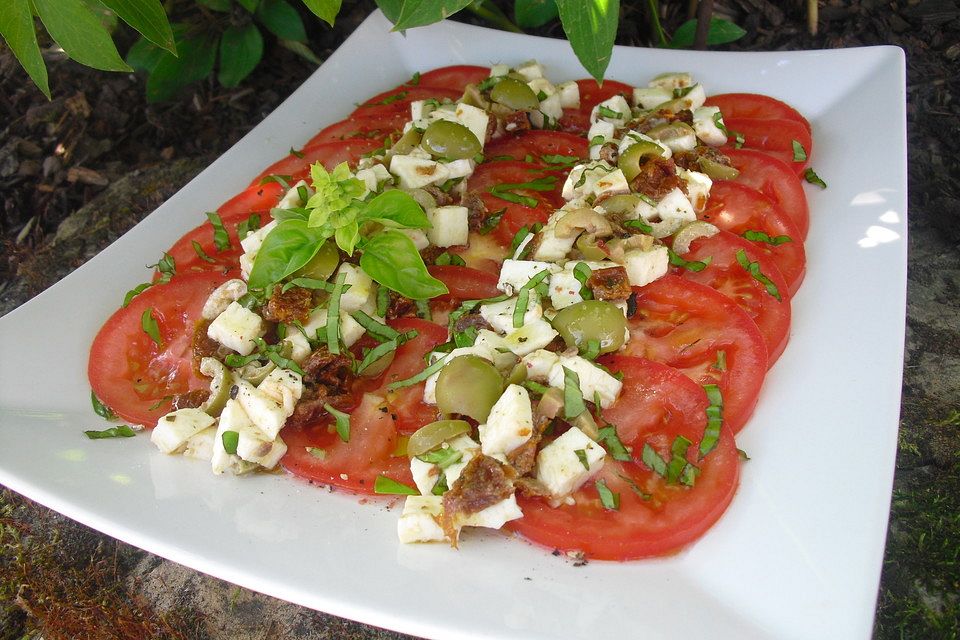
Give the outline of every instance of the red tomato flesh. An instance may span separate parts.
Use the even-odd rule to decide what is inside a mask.
[[[796,121],[785,119],[729,118],[725,116],[724,123],[729,131],[738,133],[744,137],[744,147],[759,150],[787,163],[797,175],[802,175],[812,156],[812,139],[809,131]],[[794,161],[795,155],[793,141],[800,143],[806,153],[806,159],[800,162]],[[733,146],[734,140],[732,136],[728,142],[728,146]]]
[[[729,93],[711,96],[706,99],[705,105],[719,107],[724,118],[745,118],[784,119],[796,121],[810,133],[811,127],[808,121],[797,111],[785,103],[765,95],[746,93]]]
[[[580,107],[576,109],[565,109],[559,123],[562,130],[579,134],[586,134],[590,127],[589,117],[593,108],[598,104],[618,94],[623,95],[628,102],[632,102],[633,86],[613,80],[604,80],[601,86],[593,78],[577,80],[580,94]]]
[[[440,280],[447,286],[450,293],[437,299],[442,300],[468,300],[492,298],[502,294],[497,287],[499,275],[468,267],[451,265],[441,266],[435,265],[427,268],[431,275]]]
[[[362,138],[352,138],[340,141],[320,142],[305,148],[296,154],[291,154],[270,166],[253,180],[251,185],[259,185],[263,178],[270,175],[290,176],[290,183],[308,177],[311,164],[321,162],[329,171],[342,162],[347,162],[350,166],[355,166],[357,162],[363,155],[381,147],[382,143],[377,140]]]
[[[452,65],[431,70],[420,75],[415,86],[407,82],[402,88],[409,88],[414,86],[428,88],[439,88],[451,91],[463,92],[468,84],[477,84],[489,77],[490,71],[489,67],[484,67],[472,65]]]
[[[305,147],[310,147],[319,143],[358,138],[365,138],[377,141],[381,143],[390,135],[401,130],[408,118],[406,113],[400,112],[383,116],[354,116],[332,124],[324,128],[308,141]]]
[[[801,239],[805,241],[809,226],[809,209],[802,183],[797,176],[795,169],[781,160],[763,152],[749,149],[727,149],[722,151],[730,160],[732,164],[740,173],[735,182],[757,190],[773,199],[795,223],[801,235]]]
[[[589,144],[583,136],[557,131],[528,130],[512,136],[505,136],[499,139],[491,141],[485,148],[485,156],[490,159],[511,160],[525,161],[543,165],[555,165],[557,162],[549,162],[543,156],[564,156],[585,159],[589,156]],[[531,160],[526,160],[529,155]]]

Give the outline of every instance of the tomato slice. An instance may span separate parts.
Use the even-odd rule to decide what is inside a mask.
[[[262,211],[267,211],[276,206],[284,194],[284,191],[280,184],[273,182],[261,185],[259,182],[252,185],[226,202],[217,209],[222,218],[246,215]]]
[[[289,448],[281,461],[283,467],[295,475],[314,481],[343,488],[360,493],[373,494],[376,477],[381,474],[412,486],[408,458],[404,455],[394,456],[400,438],[394,420],[382,396],[366,393],[358,407],[351,412],[349,442],[342,441],[334,428],[332,419],[323,420],[303,426],[283,428],[281,436]]]
[[[526,161],[542,165],[557,165],[556,161],[549,162],[543,157],[555,155],[586,159],[589,154],[589,145],[585,138],[573,134],[557,131],[527,130],[512,136],[506,136],[490,142],[485,149],[486,158],[505,160],[509,159]],[[531,160],[525,160],[529,155]]]
[[[426,367],[425,355],[447,340],[447,331],[445,327],[417,318],[399,318],[388,323],[395,329],[402,332],[413,330],[418,331],[418,336],[397,349],[393,362],[383,377],[383,386],[380,392],[385,395],[398,430],[403,433],[411,433],[425,424],[437,420],[437,407],[422,402],[424,382],[394,390],[387,390],[386,384],[414,376]]]
[[[794,295],[799,288],[805,273],[805,254],[800,231],[787,214],[769,197],[753,189],[735,182],[719,181],[712,186],[707,207],[700,217],[722,229],[740,236],[750,230],[763,232],[771,238],[786,236],[792,240],[776,246],[767,242],[753,241],[761,253],[773,259],[787,283],[790,295]]]
[[[447,286],[449,293],[439,299],[473,300],[497,297],[503,293],[496,287],[499,280],[498,275],[468,267],[451,265],[436,265],[427,267],[431,275],[440,280]]]
[[[728,117],[735,118],[787,119],[795,121],[804,127],[808,133],[812,130],[808,121],[795,109],[783,102],[765,95],[746,93],[729,93],[711,96],[706,99],[705,105],[719,107],[725,121]]]
[[[809,210],[805,193],[801,182],[793,168],[781,160],[763,152],[749,149],[728,149],[722,151],[730,159],[731,163],[740,173],[735,181],[757,190],[773,199],[796,224],[801,235],[801,239],[805,240],[809,227]]]
[[[710,261],[706,268],[698,272],[680,267],[674,268],[674,273],[688,280],[701,283],[719,291],[731,299],[754,320],[764,337],[768,355],[768,367],[772,365],[782,353],[788,341],[791,316],[791,304],[787,285],[775,263],[767,256],[759,253],[754,244],[723,230],[709,238],[702,238],[692,242],[690,251],[682,256],[686,261]],[[772,281],[780,300],[769,292],[765,285],[751,275],[737,260],[738,251],[743,251],[747,260],[759,264],[761,273]]]
[[[88,367],[88,377],[93,391],[100,400],[128,422],[153,427],[158,419],[170,411],[172,396],[209,387],[209,380],[195,372],[193,364],[193,337],[204,304],[210,293],[228,278],[220,272],[201,272],[179,275],[169,283],[155,285],[134,298],[129,305],[116,311],[103,325],[91,345]],[[142,315],[149,310],[158,326],[162,344],[157,345],[142,327]]]
[[[797,175],[802,175],[812,155],[812,138],[810,132],[799,123],[793,120],[786,119],[730,118],[724,117],[724,123],[729,131],[738,133],[744,137],[744,147],[759,150],[788,164]],[[806,154],[806,160],[798,162],[794,160],[794,141],[800,143]],[[732,146],[732,137],[727,146]]]
[[[546,170],[536,164],[514,161],[495,161],[479,165],[472,176],[468,180],[468,190],[479,192],[489,212],[503,211],[502,217],[492,235],[503,246],[507,246],[521,227],[538,223],[545,223],[551,214],[564,202],[561,195],[565,174]],[[549,192],[522,188],[508,189],[512,193],[531,199],[537,203],[532,206],[522,203],[511,202],[494,195],[490,190],[498,185],[511,184],[524,184],[541,178],[552,178],[554,187]]]
[[[577,80],[580,94],[580,107],[576,109],[564,109],[564,113],[559,122],[562,130],[574,133],[585,134],[590,128],[590,115],[593,108],[598,104],[618,94],[623,95],[628,101],[632,103],[633,86],[613,80],[604,80],[601,86],[593,78]]]
[[[317,162],[322,163],[329,171],[343,161],[353,166],[363,155],[381,147],[382,143],[378,140],[363,138],[353,138],[340,141],[320,142],[307,147],[296,154],[292,153],[285,158],[273,164],[254,179],[250,185],[258,185],[263,178],[270,175],[291,176],[291,185],[294,181],[307,177],[311,165]]]
[[[735,432],[742,428],[755,407],[767,368],[767,352],[764,338],[754,321],[728,297],[704,285],[671,275],[667,275],[643,287],[635,288],[637,311],[627,322],[632,336],[623,354],[647,358],[679,369],[700,385],[717,384],[723,396],[725,424]],[[725,368],[718,366],[718,354],[724,352]]]
[[[413,86],[435,88],[441,88],[446,90],[457,91],[462,94],[468,84],[478,84],[490,76],[490,68],[472,65],[452,65],[431,70],[420,75],[416,85],[412,85],[408,82],[401,87],[408,88]]]
[[[208,220],[185,234],[166,252],[174,258],[178,275],[189,272],[217,270],[225,273],[232,270],[239,270],[239,258],[243,253],[237,231],[239,225],[254,216],[259,216],[259,226],[264,226],[272,220],[268,211],[253,213],[220,218],[228,234],[230,246],[222,251],[217,248],[214,238],[215,230],[212,223]],[[202,259],[194,246],[195,241],[210,260]],[[239,277],[238,273],[233,273],[231,277]],[[154,277],[159,277],[159,271]]]
[[[310,147],[319,143],[358,138],[365,138],[382,142],[391,134],[400,131],[409,117],[405,111],[381,116],[354,116],[334,123],[324,128],[308,141],[305,147]]]
[[[458,90],[427,86],[401,86],[378,94],[366,101],[355,109],[351,116],[381,116],[402,113],[409,115],[409,106],[412,101],[434,98],[441,100],[445,98],[455,101],[462,96],[462,90]]]
[[[722,430],[718,445],[702,460],[697,460],[697,451],[706,423],[705,411],[708,404],[704,391],[675,369],[639,358],[619,356],[603,360],[605,365],[624,374],[624,393],[613,409],[604,412],[605,419],[616,425],[621,440],[632,448],[634,460],[621,462],[608,457],[598,477],[586,484],[573,494],[575,503],[552,508],[542,499],[518,498],[525,516],[508,526],[535,542],[563,551],[581,551],[593,559],[626,560],[669,554],[694,541],[719,519],[731,501],[738,485],[740,463],[733,437],[728,430]],[[671,459],[670,446],[676,436],[683,436],[693,443],[688,450],[687,460],[700,469],[693,486],[671,485],[641,462],[640,457],[645,444],[649,444],[666,460]],[[619,496],[619,509],[615,511],[602,508],[595,482],[601,479],[610,490]]]

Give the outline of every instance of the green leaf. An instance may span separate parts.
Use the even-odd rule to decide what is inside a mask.
[[[400,31],[439,22],[456,13],[471,4],[473,0],[407,0],[401,3],[399,14],[394,23],[393,31]]]
[[[332,27],[341,7],[341,0],[302,0],[305,6],[313,13],[322,20],[326,22]]]
[[[301,43],[307,42],[307,36],[303,22],[298,12],[288,3],[284,0],[262,0],[257,10],[256,17],[269,31],[281,39]]]
[[[734,23],[720,18],[711,18],[707,36],[706,44],[713,45],[726,44],[737,40],[745,35],[746,31]],[[693,46],[697,24],[697,19],[692,19],[679,26],[675,32],[669,44],[669,48],[681,48]]]
[[[515,0],[514,7],[514,18],[517,25],[522,28],[534,28],[542,26],[548,22],[558,17],[558,9],[555,0]]]
[[[364,272],[380,284],[408,298],[415,299],[427,299],[448,293],[447,287],[440,281],[430,275],[422,258],[410,238],[398,231],[387,230],[371,237],[364,247],[360,260],[360,265]]]
[[[388,20],[395,24],[400,16],[405,0],[376,0],[376,4]]]
[[[128,64],[136,70],[141,71],[152,72],[164,55],[164,50],[152,44],[145,38],[141,38],[131,46],[127,53],[126,60]]]
[[[564,417],[569,420],[578,416],[586,411],[586,408],[580,387],[580,382],[578,374],[574,371],[566,367],[562,367],[564,374]]]
[[[574,51],[583,66],[597,81],[601,82],[610,60],[619,20],[619,0],[556,0],[562,25]]]
[[[619,510],[620,504],[620,495],[610,490],[603,479],[595,481],[595,486],[601,501],[602,506],[608,510]]]
[[[382,475],[378,475],[375,480],[374,485],[374,493],[382,495],[419,495],[419,491],[402,483]]]
[[[157,346],[162,347],[163,345],[163,341],[159,329],[159,325],[153,315],[153,308],[150,307],[145,310],[141,316],[141,328],[153,341]]]
[[[357,220],[361,223],[367,221],[390,222],[402,227],[411,228],[427,228],[432,227],[422,208],[412,196],[400,190],[396,189],[381,193],[370,201]]]
[[[31,10],[29,0],[7,0],[6,6],[0,13],[0,34],[34,83],[48,99],[51,99],[47,73],[36,37],[36,33]]]
[[[241,27],[230,27],[223,33],[220,43],[220,67],[218,75],[218,79],[221,85],[228,88],[237,86],[259,63],[263,55],[263,39],[258,28],[251,23]]]
[[[281,39],[279,42],[283,47],[298,55],[306,60],[320,66],[322,61],[307,45],[301,42],[291,40]]]
[[[260,0],[236,0],[236,2],[249,12],[254,13],[257,9]]]
[[[119,425],[103,430],[90,430],[84,431],[85,435],[90,439],[103,439],[123,437],[133,437],[137,434],[132,428],[127,425]]]
[[[91,401],[94,412],[99,416],[108,421],[116,420],[117,416],[115,412],[101,401],[92,390],[91,393]]]
[[[337,410],[329,404],[324,404],[323,406],[326,411],[335,418],[335,422],[337,434],[343,442],[349,442],[350,438],[350,418],[349,414]]]
[[[197,3],[215,11],[224,12],[231,12],[231,0],[197,0]]]
[[[249,279],[249,286],[254,289],[263,289],[281,280],[299,269],[312,259],[328,236],[318,229],[309,228],[304,220],[283,220],[267,235],[257,255]]]
[[[33,4],[41,20],[52,38],[62,47],[69,57],[80,63],[93,68],[108,71],[132,71],[119,54],[108,32],[94,13],[82,0],[33,0]]]
[[[804,179],[809,183],[819,186],[823,189],[827,189],[827,184],[818,175],[812,168],[807,168],[804,173]]]
[[[153,68],[147,80],[146,93],[148,102],[155,102],[167,100],[173,97],[184,87],[193,82],[204,79],[212,73],[216,59],[217,49],[217,39],[209,34],[186,38],[179,35],[185,31],[182,25],[176,34],[179,58],[164,52],[160,60]]]
[[[174,37],[169,23],[160,0],[99,0],[106,6],[116,13],[121,19],[141,34],[145,38],[159,47],[175,54],[177,53]]]

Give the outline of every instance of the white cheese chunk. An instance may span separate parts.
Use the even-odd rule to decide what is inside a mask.
[[[287,416],[292,415],[297,402],[301,398],[303,391],[302,375],[289,369],[277,367],[270,372],[260,383],[256,388],[261,392],[271,397],[279,403]]]
[[[308,200],[315,192],[310,188],[305,180],[300,180],[289,189],[277,204],[277,208],[284,209],[288,209],[305,206],[306,201],[300,197],[300,187],[304,187]]]
[[[535,60],[529,60],[515,68],[515,71],[521,75],[527,82],[544,77],[544,66]]]
[[[235,351],[241,355],[248,355],[254,351],[256,347],[255,338],[259,338],[265,335],[267,328],[261,317],[257,314],[234,301],[210,323],[207,329],[207,336],[224,346]]]
[[[609,122],[619,127],[626,123],[632,116],[630,106],[625,98],[621,95],[617,94],[608,99],[601,102],[595,106],[591,112],[590,121],[592,123],[602,120]]]
[[[563,115],[563,108],[561,104],[561,100],[559,94],[553,94],[540,101],[539,111],[531,112],[530,117],[532,124],[538,128],[549,128],[554,126]]]
[[[341,309],[339,327],[340,338],[345,346],[350,347],[357,342],[366,330],[351,316]],[[304,331],[309,339],[316,339],[318,334],[325,339],[328,311],[325,307],[312,312],[307,321],[303,326]]]
[[[489,115],[485,110],[463,103],[457,103],[455,110],[456,121],[468,128],[476,137],[482,149],[484,147],[489,120]]]
[[[490,77],[496,77],[505,76],[509,74],[510,70],[510,66],[506,64],[496,64],[491,66],[490,71]]]
[[[511,344],[507,337],[502,336],[488,329],[481,329],[478,334],[474,344],[474,348],[486,350],[490,355],[489,359],[499,371],[503,372],[507,371],[515,365],[517,359],[510,350]],[[531,324],[537,323],[535,319]]]
[[[575,491],[602,468],[606,454],[603,448],[576,427],[572,427],[551,443],[541,449],[537,456],[537,477],[547,488],[554,498],[560,498]],[[588,466],[584,466],[578,451],[582,451]]]
[[[669,254],[666,247],[662,245],[655,245],[649,250],[644,250],[639,248],[626,251],[624,255],[624,264],[630,284],[635,287],[643,286],[665,275],[669,269]]]
[[[397,528],[398,537],[401,543],[407,544],[411,543],[445,541],[447,537],[439,523],[440,518],[443,512],[442,496],[424,495],[420,496],[407,496],[405,500],[402,514],[398,521]]]
[[[170,454],[177,452],[195,435],[212,426],[215,422],[214,418],[197,408],[184,408],[169,413],[159,419],[150,436],[151,441],[161,452]]]
[[[288,343],[291,349],[289,358],[301,365],[312,353],[312,348],[308,340],[298,327],[291,325],[287,325],[287,334],[282,341]]]
[[[433,489],[440,477],[441,471],[437,465],[421,460],[414,456],[410,461],[410,468],[412,477],[417,488],[422,495],[431,495]]]
[[[673,96],[672,90],[660,87],[636,87],[633,91],[633,101],[636,106],[642,109],[648,110],[653,109],[666,102],[671,100]]]
[[[693,85],[693,80],[691,74],[684,72],[670,72],[656,75],[648,84],[649,87],[656,87],[666,89],[671,91],[678,88],[683,88]]]
[[[541,318],[526,323],[520,328],[514,329],[506,334],[502,339],[505,346],[514,354],[521,357],[549,345],[559,334],[548,321]]]
[[[574,81],[569,81],[557,85],[556,88],[560,96],[561,107],[565,109],[576,109],[580,108],[580,98],[579,85]]]
[[[373,192],[377,191],[380,184],[387,182],[392,180],[392,176],[384,165],[378,163],[366,168],[358,170],[355,177],[362,181],[368,191]]]
[[[663,197],[656,206],[656,215],[663,221],[675,220],[681,222],[691,222],[696,220],[696,213],[690,201],[680,188],[677,187]]]
[[[234,384],[237,388],[236,401],[245,413],[247,418],[271,440],[276,437],[285,422],[288,415],[282,402],[274,397],[263,392],[244,380],[236,380]],[[239,426],[233,429],[238,431],[243,427]],[[221,425],[224,420],[221,415]]]
[[[695,171],[689,171],[678,167],[678,176],[686,182],[687,190],[687,198],[696,212],[702,212],[706,207],[713,181],[709,176],[704,173]]]
[[[559,355],[553,352],[541,349],[524,356],[520,361],[526,369],[526,375],[528,380],[544,383],[548,381],[550,373],[554,365],[559,362]]]
[[[705,90],[701,84],[697,84],[692,86],[684,96],[673,100],[663,106],[675,113],[684,110],[688,110],[693,111],[703,105],[706,99]]]
[[[718,127],[717,122],[714,118],[720,113],[719,107],[709,106],[703,106],[693,110],[693,128],[698,138],[705,144],[712,146],[721,146],[727,142],[727,136],[725,132]],[[720,124],[723,124],[722,116],[719,118]]]
[[[536,275],[545,269],[551,274],[560,271],[560,267],[550,262],[531,260],[524,260],[506,259],[502,265],[498,281],[497,288],[508,295],[513,295]],[[543,282],[549,283],[549,275]]]
[[[563,186],[562,195],[565,200],[572,200],[576,198],[592,196],[596,197],[609,196],[630,192],[629,186],[621,170],[613,167],[604,162],[594,162],[594,163],[578,165],[571,170]]]
[[[495,529],[500,529],[505,523],[522,517],[523,513],[516,501],[515,494],[480,511],[469,515],[461,523],[461,527],[481,527]]]
[[[239,432],[237,451],[238,457],[245,461],[254,463],[266,469],[273,469],[285,454],[288,448],[284,441],[278,436],[271,440],[256,429],[251,429]]]
[[[223,441],[223,434],[228,431],[240,433],[240,431],[253,428],[251,421],[237,401],[228,399],[221,414],[213,443],[213,449],[211,457],[212,472],[219,475],[228,472],[238,475],[251,471],[258,466],[254,463],[242,460],[238,455],[229,453],[225,449]]]
[[[433,160],[420,158],[413,155],[393,155],[390,164],[390,172],[398,178],[400,186],[405,189],[421,188],[432,184],[444,182],[450,176],[446,166]]]
[[[551,96],[557,93],[557,88],[547,79],[542,77],[540,78],[536,78],[526,83],[535,94],[539,95],[542,92],[545,97]]]
[[[598,160],[600,156],[600,150],[605,143],[613,141],[616,128],[613,124],[604,120],[600,120],[591,125],[587,135],[587,139],[590,145],[589,150],[591,160]]]
[[[565,373],[563,369],[567,368],[576,373],[579,379],[579,387],[584,398],[591,402],[597,393],[599,395],[602,408],[608,408],[614,404],[622,389],[622,382],[579,355],[574,356],[560,356],[559,361],[552,366],[548,379],[549,386],[563,389],[565,382]]]
[[[426,233],[423,229],[419,229],[399,228],[395,230],[409,237],[417,250],[420,251],[426,248],[431,244]]]
[[[504,391],[492,408],[486,422],[478,427],[482,451],[485,455],[508,454],[529,440],[533,432],[533,420],[532,409],[528,392],[524,387],[512,383]]]
[[[250,273],[252,272],[255,260],[263,241],[266,237],[278,224],[278,220],[273,220],[256,231],[247,235],[241,242],[241,246],[245,252],[239,257],[239,262],[241,269],[241,274],[244,279],[249,279]]]
[[[503,301],[481,305],[479,311],[481,317],[497,331],[502,334],[509,334],[515,330],[513,317],[516,310],[518,298],[511,298]],[[523,325],[542,318],[543,311],[536,293],[532,291],[529,296],[526,310],[523,317]]]
[[[467,177],[471,176],[475,170],[476,164],[475,160],[468,158],[451,161],[445,164],[449,174],[449,179],[453,179]]]
[[[246,295],[248,289],[245,281],[238,279],[232,279],[227,281],[215,289],[210,295],[204,304],[201,315],[206,320],[213,320],[223,312],[233,302]]]
[[[462,206],[452,205],[427,209],[426,214],[428,219],[432,226],[425,231],[431,244],[441,247],[464,245],[468,243],[469,230],[468,209]]]
[[[480,445],[466,434],[462,434],[446,442],[443,446],[461,453],[460,460],[442,469],[437,465],[421,460],[415,457],[411,459],[411,473],[418,490],[424,495],[431,494],[441,475],[445,477],[446,484],[448,488],[452,487],[466,466],[480,450]]]
[[[212,426],[197,433],[193,436],[185,443],[181,454],[186,457],[209,462],[212,458],[217,430],[217,426]]]
[[[372,279],[359,266],[345,262],[340,265],[332,281],[343,275],[345,285],[350,285],[348,289],[341,294],[340,301],[340,309],[347,313],[351,313],[364,307],[370,299],[374,299],[376,295],[376,287]]]

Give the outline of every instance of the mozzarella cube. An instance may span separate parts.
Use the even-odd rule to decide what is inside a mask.
[[[532,124],[538,128],[545,128],[552,127],[563,115],[563,109],[559,94],[553,94],[540,101],[539,110],[530,113],[530,117]]]
[[[503,341],[507,348],[514,354],[521,357],[549,345],[559,334],[548,321],[541,318],[525,323],[522,327],[508,332]]]
[[[248,355],[253,352],[256,347],[255,338],[259,338],[266,334],[267,327],[260,316],[234,301],[210,323],[207,329],[208,337],[244,356]]]
[[[271,371],[257,387],[259,391],[279,402],[287,416],[292,415],[297,402],[301,397],[304,389],[301,375],[295,371],[277,367]]]
[[[354,318],[341,309],[340,314],[339,328],[340,338],[344,345],[349,348],[359,340],[366,330]],[[303,326],[306,336],[311,339],[316,339],[318,334],[325,338],[328,311],[325,307],[312,312],[307,321]]]
[[[256,231],[249,234],[240,242],[242,248],[245,254],[256,254],[266,237],[278,224],[278,220],[273,220]]]
[[[480,511],[469,515],[461,523],[461,527],[471,526],[472,527],[481,527],[495,529],[500,529],[506,522],[520,518],[524,515],[516,501],[515,494]]]
[[[432,226],[425,231],[431,244],[441,247],[464,245],[468,243],[469,230],[468,209],[462,206],[451,205],[427,209],[426,214]]]
[[[221,413],[216,433],[213,442],[213,451],[211,457],[211,464],[213,472],[218,475],[228,471],[238,475],[253,470],[257,464],[242,460],[237,454],[226,453],[223,441],[223,433],[230,431],[236,432],[238,436],[241,431],[254,428],[252,423],[240,404],[235,400],[228,400]]]
[[[602,468],[606,454],[602,446],[591,439],[577,427],[572,427],[551,443],[541,449],[537,456],[537,477],[547,488],[554,498],[561,498],[575,491]],[[587,463],[585,467],[578,450],[582,452]]]
[[[237,279],[231,279],[216,288],[210,295],[204,304],[201,315],[204,320],[213,320],[223,312],[233,302],[246,295],[248,290],[247,285],[243,280]]]
[[[727,142],[727,136],[722,129],[719,128],[715,119],[720,112],[719,107],[709,106],[703,106],[693,110],[693,128],[698,138],[705,144],[712,146],[721,146]],[[719,119],[720,124],[723,124],[722,115]]]
[[[356,177],[363,182],[368,191],[373,192],[378,190],[380,184],[392,180],[392,176],[384,165],[378,163],[368,168],[357,170]]]
[[[286,325],[287,334],[282,341],[290,345],[290,359],[301,365],[311,354],[313,350],[306,336],[294,325]]]
[[[213,455],[214,446],[217,430],[217,426],[211,426],[197,433],[188,440],[184,445],[182,455],[186,457],[210,462]]]
[[[449,179],[468,177],[472,175],[476,166],[476,162],[472,158],[456,160],[446,163],[446,167],[449,173]]]
[[[693,80],[691,74],[684,72],[670,72],[657,75],[648,84],[649,87],[656,87],[672,91],[674,89],[687,87],[693,85]]]
[[[492,327],[501,334],[508,334],[518,328],[514,326],[514,316],[518,299],[511,298],[500,302],[486,304],[480,306],[479,312],[482,318]],[[523,318],[523,326],[543,317],[543,311],[536,293],[531,291]]]
[[[509,65],[503,64],[494,64],[490,69],[490,77],[497,77],[509,75],[510,69]]]
[[[415,457],[411,459],[411,472],[418,490],[424,495],[430,495],[442,474],[445,478],[447,488],[452,487],[466,466],[480,450],[480,445],[466,434],[461,434],[441,446],[458,451],[462,454],[460,460],[441,470],[438,466]]]
[[[283,426],[288,415],[282,402],[272,396],[262,392],[244,380],[238,380],[234,382],[237,388],[236,401],[245,413],[247,419],[259,428],[270,440],[274,439]],[[238,431],[243,427],[239,426],[233,429]],[[224,421],[221,415],[221,427]]]
[[[425,108],[426,100],[415,100],[410,103],[410,120],[415,121],[423,119],[429,114],[433,107],[433,104],[429,107]]]
[[[335,281],[343,274],[345,285],[350,285],[348,289],[340,295],[340,309],[348,314],[361,309],[371,299],[376,297],[376,287],[371,279],[359,266],[345,262],[339,267],[333,279]]]
[[[606,197],[619,194],[625,194],[630,192],[630,188],[622,171],[618,168],[600,177],[594,183],[592,191],[596,198]]]
[[[560,356],[559,360],[551,369],[548,379],[549,386],[563,389],[565,384],[565,375],[564,368],[569,369],[578,375],[579,381],[579,387],[584,398],[588,401],[592,401],[597,393],[600,397],[601,407],[605,409],[613,405],[622,390],[622,382],[583,357],[576,355],[574,356]]]
[[[633,91],[633,101],[636,106],[646,110],[654,109],[660,105],[671,100],[673,96],[672,90],[660,87],[636,87]]]
[[[421,460],[414,456],[410,461],[410,469],[415,485],[422,495],[431,495],[434,487],[440,478],[441,471],[437,465]]]
[[[455,116],[457,121],[469,129],[476,137],[482,149],[485,143],[488,125],[489,123],[489,114],[484,110],[468,104],[458,103],[455,109]]]
[[[594,123],[601,119],[611,123],[617,126],[622,126],[633,116],[629,105],[625,98],[621,95],[617,94],[608,99],[601,102],[595,106],[591,112],[590,118],[590,122]]]
[[[672,100],[667,106],[671,112],[676,113],[682,110],[688,110],[693,111],[702,106],[706,99],[705,91],[700,83],[692,86],[683,97]]]
[[[256,429],[239,432],[239,437],[237,449],[237,454],[242,460],[254,463],[266,469],[273,469],[285,454],[288,448],[284,441],[278,436],[271,440]]]
[[[159,419],[150,436],[151,442],[163,452],[169,454],[177,452],[191,438],[202,431],[212,426],[215,422],[214,418],[197,408],[184,408],[169,413]]]
[[[512,383],[504,391],[492,408],[486,422],[478,427],[481,444],[481,450],[485,455],[508,454],[529,440],[533,432],[533,419],[531,403],[527,390],[521,386]]]
[[[558,266],[549,262],[540,261],[507,259],[502,263],[497,288],[508,295],[513,295],[541,271],[546,270],[551,274],[561,270]],[[544,281],[549,283],[549,275]]]
[[[533,260],[551,263],[564,259],[572,249],[579,234],[572,234],[568,237],[557,237],[556,232],[557,221],[563,216],[554,214],[538,235],[538,243],[530,256]],[[558,265],[552,265],[555,271],[559,271]]]
[[[400,186],[405,189],[421,188],[433,184],[443,182],[450,176],[446,166],[433,160],[420,158],[413,155],[393,155],[390,164],[390,172],[398,178]]]
[[[624,264],[630,284],[635,287],[643,286],[665,275],[669,269],[669,254],[666,247],[662,245],[655,245],[650,250],[634,249],[626,251],[624,255]]]
[[[559,357],[556,353],[542,349],[540,349],[524,356],[520,361],[526,369],[526,375],[528,380],[544,383],[548,381],[550,372],[555,364],[559,363]]]
[[[684,222],[691,222],[697,219],[695,211],[690,201],[678,186],[662,198],[656,207],[656,214],[662,221],[677,220]]]
[[[551,96],[557,93],[557,89],[548,79],[540,77],[542,78],[536,78],[526,83],[536,95],[538,95],[542,92],[545,98]]]
[[[499,371],[503,372],[508,370],[516,364],[516,358],[510,349],[511,344],[506,337],[500,335],[488,329],[481,329],[478,334],[474,344],[474,348],[488,351],[490,355],[489,359]]]
[[[307,202],[300,197],[300,187],[304,187],[308,200],[315,192],[310,188],[305,180],[300,180],[289,189],[277,204],[277,208],[284,209],[289,209],[297,207],[303,207]]]
[[[578,165],[571,170],[564,184],[562,195],[564,199],[569,200],[582,197],[592,196],[596,197],[613,195],[623,193],[629,193],[629,186],[621,170],[602,162],[595,163]]]
[[[578,109],[580,106],[580,100],[579,85],[573,81],[569,81],[557,85],[556,88],[560,96],[561,107],[565,109]]]
[[[417,250],[421,251],[429,246],[430,242],[426,233],[423,229],[419,229],[399,228],[395,230],[409,237]]]
[[[515,68],[515,71],[521,75],[528,82],[544,77],[544,67],[538,62],[534,60],[530,60]]]
[[[605,143],[610,142],[614,139],[615,131],[615,126],[607,121],[599,120],[590,127],[587,136],[590,145],[589,150],[591,160],[599,160],[600,150]]]
[[[702,212],[706,207],[713,181],[709,176],[703,173],[695,171],[689,171],[678,167],[678,176],[686,182],[687,190],[687,198],[696,212]]]
[[[405,500],[402,514],[398,521],[397,531],[400,542],[406,544],[421,542],[427,542],[446,541],[447,537],[439,523],[443,511],[442,496],[423,495],[421,496],[407,496]]]

